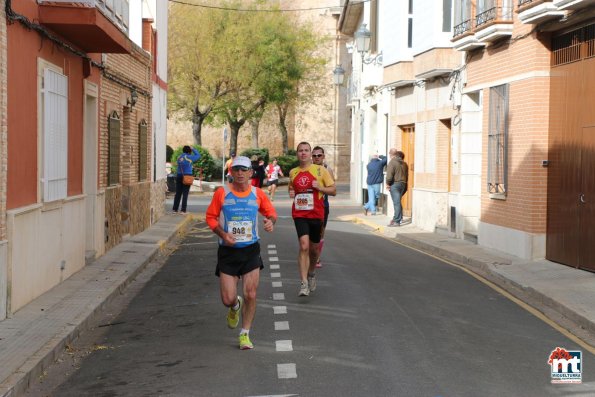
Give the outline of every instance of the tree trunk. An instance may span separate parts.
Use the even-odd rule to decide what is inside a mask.
[[[279,118],[279,129],[282,136],[283,154],[286,155],[288,154],[288,133],[286,123],[286,121],[288,106],[284,105],[278,105],[277,107]]]
[[[202,128],[202,124],[204,120],[205,116],[195,111],[193,114],[192,123],[192,129],[194,141],[195,145],[202,146],[201,134]]]
[[[228,119],[228,123],[230,127],[231,132],[230,137],[230,155],[231,153],[235,153],[239,154],[237,151],[237,141],[239,133],[240,128],[244,125],[244,121],[238,122],[230,122]]]
[[[252,146],[255,148],[259,148],[259,142],[258,144],[259,134],[259,126],[260,120],[258,119],[254,119],[249,121],[251,127],[252,137]]]

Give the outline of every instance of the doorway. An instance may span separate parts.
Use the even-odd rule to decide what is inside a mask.
[[[412,197],[414,185],[414,169],[415,135],[414,136],[415,129],[415,125],[408,125],[406,126],[401,126],[401,150],[405,155],[405,161],[408,165],[408,176],[407,191],[403,197],[402,201],[403,211],[403,215],[407,217],[412,217]]]
[[[85,257],[90,260],[94,259],[97,255],[99,250],[96,242],[97,238],[96,233],[97,218],[96,214],[97,200],[97,173],[98,121],[98,89],[97,85],[89,82],[85,82],[84,113],[84,192],[86,195],[86,216]]]

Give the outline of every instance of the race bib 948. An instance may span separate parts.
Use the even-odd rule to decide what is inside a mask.
[[[253,237],[253,226],[251,221],[228,221],[228,232],[232,233],[236,242],[248,242],[252,241]]]

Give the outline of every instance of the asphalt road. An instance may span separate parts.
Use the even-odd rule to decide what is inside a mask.
[[[595,396],[595,357],[583,350],[583,385],[550,385],[549,353],[558,346],[573,350],[581,350],[572,341],[486,285],[457,268],[373,234],[361,226],[335,220],[333,216],[359,208],[338,203],[332,207],[317,290],[308,297],[298,297],[297,244],[293,223],[289,216],[289,201],[281,196],[275,203],[281,217],[273,234],[262,233],[262,252],[265,268],[261,273],[258,307],[251,335],[255,350],[239,351],[236,330],[227,329],[225,320],[226,310],[220,302],[218,280],[215,276],[216,239],[204,222],[197,223],[162,266],[154,266],[154,276],[132,289],[128,300],[112,310],[122,312],[109,318],[109,326],[97,328],[83,337],[73,351],[81,352],[75,364],[63,367],[72,353],[39,384],[32,387],[29,395],[80,396],[426,396]],[[204,211],[207,197],[191,197],[189,210]]]

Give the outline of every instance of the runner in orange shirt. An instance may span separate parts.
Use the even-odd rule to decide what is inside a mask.
[[[259,271],[264,267],[260,252],[258,225],[258,211],[264,216],[263,227],[265,231],[272,232],[277,218],[276,212],[267,196],[260,188],[252,187],[250,181],[252,174],[251,162],[247,157],[239,156],[233,159],[230,172],[234,182],[216,190],[206,213],[206,221],[209,226],[219,237],[218,260],[215,274],[220,277],[220,291],[223,304],[228,307],[227,323],[229,328],[236,328],[239,322],[240,308],[242,316],[242,327],[239,338],[239,346],[242,350],[254,348],[248,334],[255,315],[257,289],[259,282]],[[243,297],[237,295],[237,285],[241,278],[243,286]]]
[[[312,150],[309,142],[300,142],[297,147],[299,166],[290,171],[289,195],[293,199],[292,210],[292,215],[298,236],[300,248],[298,258],[298,262],[301,281],[298,296],[307,296],[316,289],[315,266],[318,256],[318,247],[321,237],[325,211],[324,206],[324,195],[335,196],[336,192],[335,182],[327,170],[323,167],[312,163]]]

